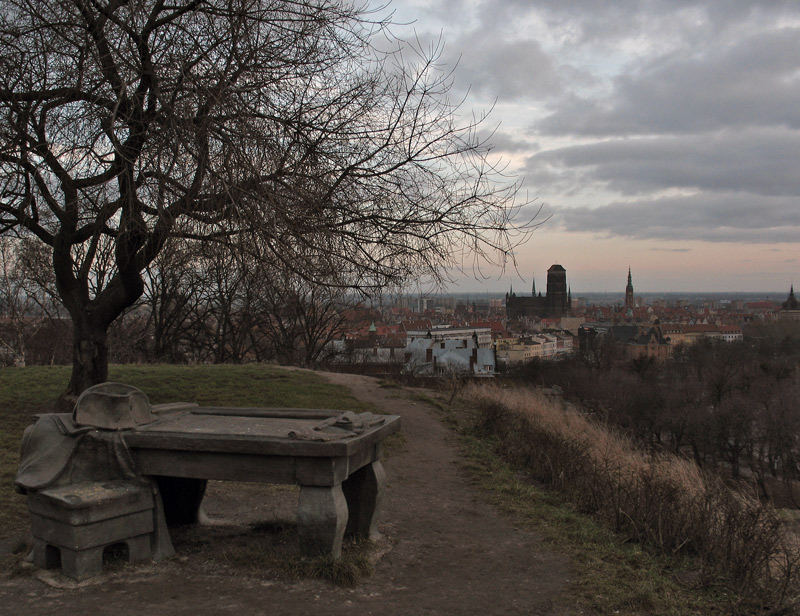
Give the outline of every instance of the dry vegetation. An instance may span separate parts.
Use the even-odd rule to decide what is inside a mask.
[[[699,581],[705,585],[724,584],[749,600],[780,613],[797,607],[800,600],[800,550],[783,525],[777,511],[750,496],[730,489],[718,478],[702,471],[691,461],[665,454],[650,454],[637,447],[627,438],[568,406],[529,389],[484,386],[474,388],[467,396],[477,401],[481,409],[480,428],[498,438],[505,456],[526,469],[537,479],[560,491],[581,510],[595,515],[625,538],[655,552],[698,559]]]

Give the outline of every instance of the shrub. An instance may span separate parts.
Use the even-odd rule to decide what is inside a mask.
[[[760,503],[756,498],[730,489],[719,478],[706,474],[691,461],[666,454],[655,455],[638,448],[631,440],[563,403],[554,401],[531,389],[504,388],[493,386],[474,387],[467,395],[477,402],[481,411],[478,428],[499,438],[505,457],[524,467],[537,479],[564,493],[575,506],[602,519],[626,540],[636,541],[660,553],[699,557],[705,583],[725,582],[735,588],[741,596],[757,597],[766,604],[785,605],[800,584],[798,548],[791,544],[774,509]]]

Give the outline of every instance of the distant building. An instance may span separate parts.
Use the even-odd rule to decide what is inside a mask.
[[[649,358],[659,361],[664,361],[672,356],[673,347],[663,335],[658,324],[648,329],[644,328],[640,329],[639,335],[634,339],[629,341],[626,346],[626,350],[629,357],[636,358]]]
[[[457,375],[479,377],[494,377],[496,369],[496,358],[494,348],[478,348],[475,337],[469,337],[462,339],[444,339],[418,338],[410,340],[405,350],[405,371],[412,374],[421,375]]]
[[[573,352],[573,336],[560,332],[546,332],[516,339],[499,341],[496,345],[496,358],[498,363],[508,365],[518,363],[522,363],[536,359],[554,359]]]
[[[627,358],[649,358],[660,362],[665,361],[672,356],[673,347],[663,333],[659,324],[655,323],[651,326],[623,325],[605,326],[601,324],[583,324],[579,330],[579,343],[581,352],[586,353],[592,348],[600,344],[603,337],[608,336],[620,345]]]
[[[468,338],[474,340],[478,348],[490,348],[492,341],[492,330],[490,326],[468,327],[430,326],[425,329],[406,329],[406,335],[408,340],[420,339],[427,338],[435,341],[450,340],[463,340]]]
[[[571,294],[568,288],[565,268],[558,264],[554,264],[547,271],[547,288],[546,295],[542,297],[541,292],[537,296],[534,281],[532,289],[532,297],[518,296],[512,290],[506,294],[506,314],[509,319],[520,318],[537,318],[560,317],[568,312],[571,301]]]
[[[743,339],[743,332],[741,327],[733,325],[726,325],[718,325],[718,329],[723,340],[727,342],[741,342]]]
[[[559,328],[573,333],[578,331],[577,330],[586,320],[584,316],[578,316],[576,317],[562,317],[559,322]]]
[[[779,315],[779,319],[800,320],[800,303],[796,298],[792,283],[787,300],[782,305]]]
[[[629,266],[628,278],[627,281],[627,285],[625,291],[625,307],[629,309],[633,309],[634,305],[634,292],[632,282],[631,271]]]

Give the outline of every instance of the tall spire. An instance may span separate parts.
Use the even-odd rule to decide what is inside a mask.
[[[629,266],[627,285],[625,291],[625,308],[632,309],[634,305],[634,292],[632,282],[631,270]]]
[[[791,283],[789,295],[786,301],[782,305],[782,310],[800,310],[800,303],[797,299],[794,291],[793,282]]]
[[[532,297],[535,297],[536,293],[535,284],[535,275],[536,274],[532,273]]]

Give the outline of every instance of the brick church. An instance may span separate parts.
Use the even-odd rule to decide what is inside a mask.
[[[570,292],[567,286],[566,270],[560,264],[554,264],[547,270],[547,284],[546,295],[542,296],[541,291],[537,296],[534,281],[531,296],[517,296],[512,289],[506,296],[506,314],[509,319],[531,317],[547,318],[560,317],[567,314],[571,301]]]

